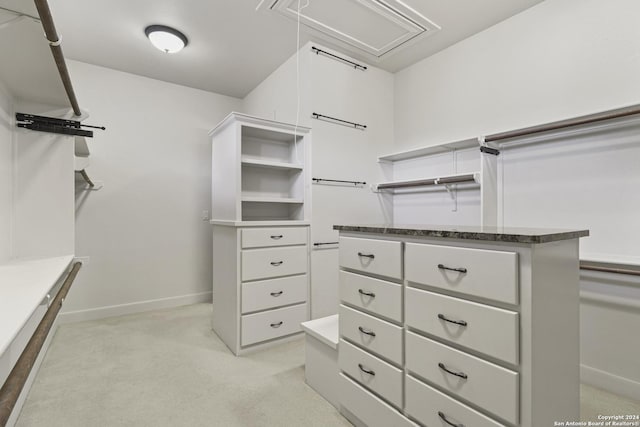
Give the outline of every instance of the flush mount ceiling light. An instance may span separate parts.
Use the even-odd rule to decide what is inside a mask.
[[[175,53],[183,49],[188,43],[188,39],[182,32],[170,27],[162,25],[151,25],[145,28],[145,34],[156,48],[166,53]]]

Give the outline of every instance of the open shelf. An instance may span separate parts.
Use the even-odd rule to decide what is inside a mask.
[[[391,162],[405,160],[424,156],[444,153],[456,150],[466,149],[480,146],[479,142],[477,138],[472,138],[463,140],[424,147],[389,154],[378,157],[378,162]]]
[[[268,197],[251,196],[242,196],[242,202],[263,203],[277,203],[296,204],[300,204],[304,203],[304,199],[294,198]]]
[[[243,157],[241,162],[242,166],[251,167],[273,169],[280,170],[284,170],[299,171],[303,169],[303,164],[290,163],[278,161],[251,158]]]

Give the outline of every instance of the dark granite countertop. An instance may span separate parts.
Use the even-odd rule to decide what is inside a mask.
[[[463,239],[520,243],[543,243],[584,237],[590,235],[588,230],[553,229],[537,228],[505,227],[477,226],[452,226],[430,225],[382,224],[363,224],[361,225],[334,225],[333,229],[345,232],[358,232],[405,236]]]

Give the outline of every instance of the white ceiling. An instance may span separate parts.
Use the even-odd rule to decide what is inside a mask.
[[[81,1],[49,0],[54,20],[62,38],[65,57],[196,88],[241,98],[248,93],[296,51],[296,22],[274,12],[255,11],[259,0],[86,0]],[[345,51],[351,56],[391,72],[398,71],[459,41],[481,31],[543,0],[405,0],[401,2],[423,15],[442,28],[432,35],[410,44],[407,48],[387,55],[377,63],[370,58]],[[144,35],[144,28],[152,24],[168,25],[183,31],[190,41],[186,49],[176,54],[165,54],[152,47]],[[0,5],[7,7],[32,2],[23,0],[0,0]],[[301,44],[318,38],[314,35],[302,33]],[[325,40],[320,43],[342,50],[339,44],[332,45]]]

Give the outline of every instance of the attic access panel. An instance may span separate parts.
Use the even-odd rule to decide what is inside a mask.
[[[380,59],[385,55],[413,39],[434,33],[441,28],[400,0],[310,0],[306,8],[307,0],[262,0],[257,9],[269,9],[295,20],[297,19],[297,6],[301,4],[300,22],[314,31],[314,33],[331,42],[342,42],[359,51]]]

